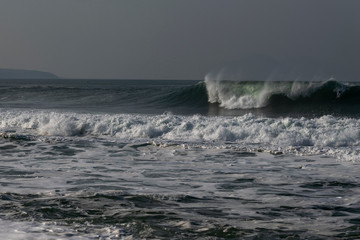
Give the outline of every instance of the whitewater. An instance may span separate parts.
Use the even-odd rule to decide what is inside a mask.
[[[276,239],[290,238],[299,239],[356,239],[360,237],[360,204],[359,200],[360,188],[358,173],[360,169],[360,84],[353,82],[345,83],[332,79],[321,82],[284,81],[280,82],[245,81],[226,81],[207,77],[202,81],[128,80],[1,80],[0,85],[0,149],[1,153],[0,178],[0,237],[4,239],[259,239],[267,238]]]

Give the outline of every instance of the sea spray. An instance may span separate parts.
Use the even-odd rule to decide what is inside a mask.
[[[323,104],[328,105],[351,104],[351,105],[358,104],[360,89],[358,86],[350,83],[347,84],[330,80],[322,82],[309,82],[287,81],[235,81],[223,80],[211,77],[211,75],[207,75],[205,78],[206,87],[210,103],[218,103],[222,107],[228,109],[252,109],[268,107],[276,108],[277,106],[281,106],[294,104],[299,105],[319,105]]]

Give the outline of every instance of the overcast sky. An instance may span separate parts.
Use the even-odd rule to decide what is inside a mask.
[[[16,68],[48,71],[66,78],[115,78],[138,79],[203,79],[207,73],[227,69],[236,72],[245,69],[249,60],[254,71],[262,72],[261,68],[271,68],[273,63],[293,63],[303,66],[296,69],[311,72],[317,71],[347,80],[360,80],[360,0],[354,0],[122,0],[1,0],[0,15],[0,68]],[[263,70],[267,75],[269,70]]]

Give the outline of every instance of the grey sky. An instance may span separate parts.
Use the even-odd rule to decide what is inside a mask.
[[[17,68],[50,71],[62,77],[73,78],[120,78],[175,79],[203,79],[206,73],[229,67],[234,71],[244,66],[247,59],[272,59],[279,62],[300,62],[317,69],[321,68],[321,72],[348,80],[360,80],[360,0],[172,0],[2,0],[0,10],[0,68]]]

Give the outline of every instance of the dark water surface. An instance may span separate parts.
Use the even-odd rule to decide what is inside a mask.
[[[236,83],[232,82],[97,80],[46,80],[28,81],[0,81],[0,239],[360,239],[360,233],[360,147],[360,122],[358,116],[357,83],[345,84],[336,82],[295,84],[287,82],[268,84],[257,82]]]
[[[341,163],[328,158],[288,156],[274,156],[263,153],[248,152],[237,149],[215,149],[175,145],[164,147],[141,143],[133,144],[104,140],[85,142],[80,138],[71,141],[53,142],[11,142],[3,141],[1,145],[3,156],[0,172],[3,192],[1,196],[1,213],[2,225],[16,227],[10,231],[3,229],[0,234],[13,238],[20,236],[30,239],[39,236],[46,238],[75,239],[79,237],[89,239],[112,239],[130,237],[134,239],[182,239],[186,238],[199,239],[243,238],[250,239],[266,238],[279,239],[291,237],[297,239],[356,239],[360,237],[359,222],[360,207],[359,203],[360,191],[358,175],[360,168],[359,163]]]

